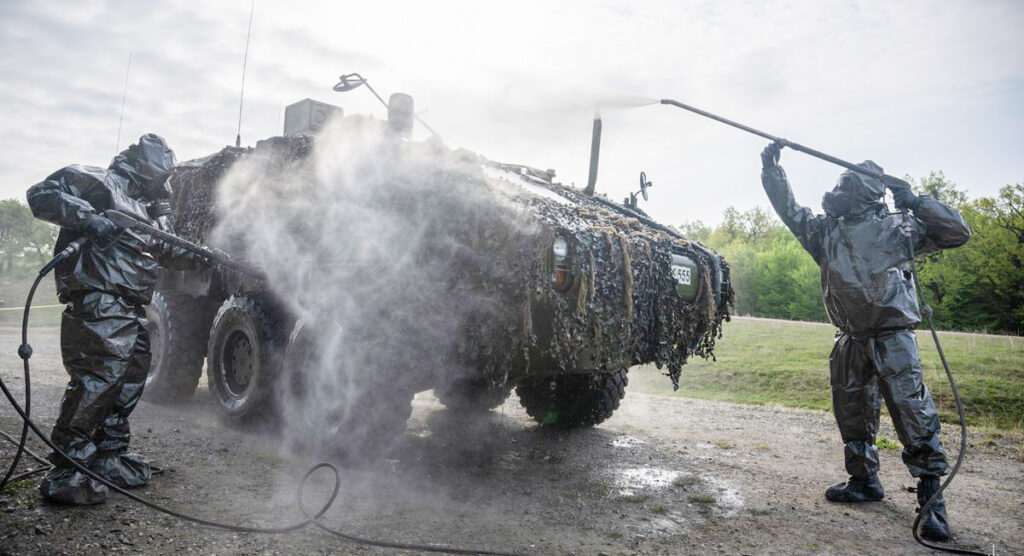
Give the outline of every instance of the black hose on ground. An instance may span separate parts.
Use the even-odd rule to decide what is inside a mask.
[[[322,530],[346,541],[361,545],[436,553],[457,554],[472,554],[502,556],[515,556],[515,553],[396,542],[364,538],[348,534],[324,525],[318,521],[331,507],[339,494],[341,482],[339,470],[333,465],[325,462],[316,464],[307,471],[300,481],[296,491],[297,503],[306,519],[293,524],[276,527],[257,527],[228,524],[196,517],[159,505],[119,487],[71,458],[51,441],[30,418],[29,410],[31,401],[29,359],[33,351],[27,341],[28,318],[34,293],[41,279],[63,260],[77,252],[86,241],[82,239],[73,242],[41,269],[26,299],[22,327],[22,343],[17,352],[24,362],[25,384],[25,408],[19,404],[0,376],[0,389],[23,421],[22,433],[14,460],[0,485],[0,490],[9,482],[21,455],[26,449],[27,432],[30,428],[54,453],[73,465],[77,470],[106,486],[113,491],[158,512],[189,522],[230,532],[280,534],[292,532],[314,525]],[[334,485],[329,499],[312,516],[303,503],[304,487],[312,475],[322,469],[328,469],[334,474]],[[35,469],[19,475],[15,479],[26,478],[46,469]]]

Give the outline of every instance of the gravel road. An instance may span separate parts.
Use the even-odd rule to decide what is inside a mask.
[[[502,407],[482,416],[466,417],[444,410],[429,393],[418,394],[406,437],[388,459],[372,470],[342,471],[341,496],[322,521],[329,526],[363,537],[539,554],[681,554],[702,553],[771,554],[930,553],[914,544],[909,527],[914,517],[914,495],[904,491],[912,482],[895,451],[883,450],[881,478],[888,494],[883,502],[852,507],[825,502],[823,488],[843,478],[841,446],[831,416],[824,412],[745,406],[631,392],[613,418],[593,429],[566,433],[537,428],[512,398]],[[294,498],[297,480],[315,460],[285,452],[275,437],[230,429],[219,422],[203,386],[188,405],[177,409],[142,403],[133,416],[133,446],[168,469],[138,493],[154,501],[191,514],[233,523],[273,525],[302,519]],[[191,525],[114,496],[104,506],[70,509],[41,502],[31,480],[0,496],[0,554],[109,553],[305,553],[390,554],[396,551],[352,545],[311,528],[285,535],[234,534]],[[975,446],[947,497],[957,543],[1001,555],[1024,552],[1024,462],[1004,445],[1012,440],[992,434],[971,438]],[[34,415],[48,432],[66,379],[60,360],[56,328],[34,330]],[[0,373],[17,393],[23,392],[16,328],[0,327]],[[314,508],[332,487],[326,476],[307,485],[307,505]],[[15,435],[20,429],[14,411],[2,403],[0,428]],[[1,439],[0,462],[6,467],[14,450]],[[46,453],[37,438],[29,444],[36,453]],[[947,427],[947,447],[957,442],[951,427]]]

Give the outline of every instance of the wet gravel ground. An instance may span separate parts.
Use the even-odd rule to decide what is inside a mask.
[[[853,506],[829,504],[821,496],[826,486],[842,478],[842,452],[831,416],[821,412],[756,407],[628,393],[620,410],[599,428],[568,433],[534,427],[514,398],[486,415],[464,416],[443,409],[429,393],[418,394],[406,437],[388,460],[371,470],[343,471],[340,498],[323,519],[326,524],[356,535],[402,541],[546,554],[676,554],[728,552],[739,554],[879,553],[926,554],[911,538],[909,526],[914,517],[914,495],[903,490],[912,484],[895,451],[883,451],[882,480],[888,495],[881,503]],[[230,429],[219,422],[204,387],[181,409],[142,403],[135,413],[133,446],[168,469],[138,493],[154,501],[185,512],[232,523],[270,525],[300,520],[294,493],[297,480],[314,459],[283,452],[274,437]],[[392,554],[395,550],[361,547],[335,539],[312,528],[281,536],[226,533],[187,524],[113,495],[106,505],[89,508],[65,508],[41,502],[31,480],[0,496],[0,554],[157,553],[303,553]],[[1024,463],[990,448],[972,453],[947,498],[957,541],[965,546],[1005,555],[1024,552]],[[60,363],[56,328],[33,331],[35,414],[48,431],[66,378]],[[22,390],[16,328],[0,328],[0,374],[19,394]],[[306,504],[313,508],[332,488],[326,476],[307,485]],[[0,409],[0,429],[17,434],[19,425],[11,408]],[[3,442],[0,461],[6,465],[14,450]],[[36,453],[45,453],[39,440],[30,443]],[[956,443],[951,430],[946,445]]]

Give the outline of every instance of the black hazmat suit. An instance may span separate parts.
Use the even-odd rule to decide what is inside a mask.
[[[125,489],[143,485],[150,479],[151,467],[143,457],[127,452],[130,438],[129,416],[140,399],[152,358],[144,306],[151,301],[159,264],[181,269],[195,268],[197,261],[189,253],[131,231],[124,231],[112,237],[104,248],[96,236],[77,254],[56,267],[55,275],[58,297],[67,306],[62,316],[61,345],[63,361],[70,378],[51,437],[52,442],[76,461]],[[165,213],[170,192],[169,179],[175,167],[175,156],[161,137],[149,133],[114,158],[108,169],[78,165],[65,167],[29,189],[27,197],[34,216],[61,226],[54,252],[91,231],[88,223],[110,208],[168,229]],[[104,501],[107,488],[76,470],[55,452],[49,457],[55,466],[39,486],[45,498],[71,504],[90,504]]]
[[[796,203],[783,168],[767,159],[761,176],[765,191],[782,220],[819,265],[824,304],[831,322],[840,329],[830,357],[831,385],[834,411],[845,447],[845,467],[852,478],[874,476],[879,467],[876,439],[882,394],[904,449],[901,457],[913,476],[946,474],[948,467],[939,437],[940,424],[934,402],[922,379],[922,367],[913,330],[922,321],[910,269],[910,239],[917,254],[960,246],[970,238],[970,229],[956,210],[928,196],[915,197],[912,214],[889,213],[882,200],[886,186],[881,181],[849,170],[843,173],[835,190],[825,196],[826,215],[818,215]],[[881,174],[882,169],[869,160],[860,165]]]

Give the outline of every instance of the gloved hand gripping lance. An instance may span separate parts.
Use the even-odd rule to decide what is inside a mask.
[[[193,243],[172,234],[166,232],[124,213],[112,210],[104,211],[104,216],[120,228],[126,230],[136,230],[169,244],[189,251],[208,261],[212,264],[249,275],[260,275],[259,271],[249,266],[233,260],[225,254]]]

